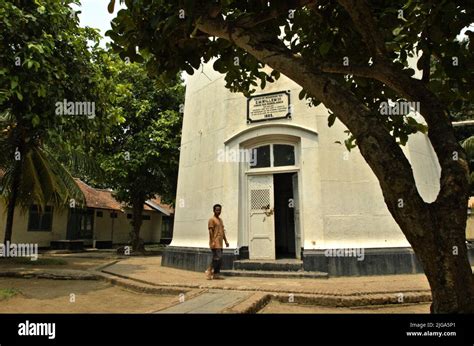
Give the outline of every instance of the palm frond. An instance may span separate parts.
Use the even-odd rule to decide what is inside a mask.
[[[17,199],[17,205],[22,209],[27,209],[33,204],[37,205],[42,209],[49,204],[59,208],[68,208],[70,200],[74,200],[77,207],[81,207],[85,205],[85,198],[82,192],[72,176],[51,154],[40,147],[33,147],[25,156],[21,163],[21,181]],[[13,180],[14,168],[8,168],[2,180],[3,187],[1,191],[3,198],[8,199],[11,193],[10,187]]]
[[[474,136],[471,136],[463,141],[461,145],[466,152],[468,160],[474,160]]]
[[[18,193],[17,204],[23,208],[21,209],[27,209],[33,203],[39,205],[41,209],[44,209],[47,203],[45,193],[47,189],[46,183],[42,182],[37,168],[35,164],[34,151],[31,151],[27,153],[22,161],[21,170],[21,180]]]
[[[75,200],[76,204],[80,206],[85,206],[85,198],[83,193],[79,187],[71,174],[55,157],[52,153],[42,148],[41,152],[43,156],[44,162],[47,162],[50,168],[52,173],[52,177],[56,187],[55,189],[57,201],[58,205],[62,203],[67,203],[68,205],[71,199]]]
[[[62,146],[49,147],[45,150],[50,153],[54,153],[54,157],[65,166],[68,171],[75,176],[84,177],[92,177],[97,180],[101,181],[105,180],[105,173],[95,158],[91,154],[85,153],[82,149],[73,148],[67,145],[60,145]]]
[[[16,125],[16,123],[13,117],[7,113],[0,114],[0,170],[6,170],[9,165],[11,165],[14,158],[14,154],[15,148],[14,148],[12,132]]]

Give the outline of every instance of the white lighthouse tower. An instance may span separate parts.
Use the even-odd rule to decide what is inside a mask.
[[[421,270],[406,239],[386,207],[378,181],[357,149],[348,151],[342,143],[347,137],[345,126],[337,120],[332,127],[328,127],[328,110],[322,105],[310,108],[305,101],[298,98],[301,87],[284,76],[248,98],[239,93],[232,93],[225,88],[224,75],[212,70],[212,63],[208,63],[187,80],[173,240],[163,255],[163,265],[192,270],[203,271],[210,262],[207,222],[212,213],[212,206],[217,203],[222,205],[222,217],[230,247],[224,251],[224,269],[244,268],[248,266],[294,263],[306,271],[320,271],[335,275],[356,275],[402,273],[411,273]],[[439,190],[439,168],[436,157],[425,134],[411,135],[404,151],[412,165],[419,191],[426,201],[433,201]]]

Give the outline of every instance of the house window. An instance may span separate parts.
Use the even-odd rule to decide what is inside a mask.
[[[53,208],[50,206],[46,206],[44,210],[40,210],[39,206],[35,205],[30,206],[29,214],[28,231],[51,231],[52,229]]]
[[[162,239],[171,239],[173,234],[172,225],[172,219],[169,217],[164,216],[162,219],[162,223],[161,236]]]
[[[96,216],[99,217],[103,217],[103,212],[101,211],[97,211]]]
[[[83,213],[82,218],[81,227],[80,231],[80,235],[82,239],[87,239],[92,238],[93,234],[93,230],[94,220],[93,215],[94,217],[94,210],[90,209],[88,209]]]
[[[286,166],[295,165],[295,159],[294,146],[290,145],[282,144],[276,144],[274,145],[273,146],[273,166],[277,167],[278,166]]]
[[[110,215],[111,218],[117,218],[117,213],[115,212],[111,212]]]
[[[94,217],[94,209],[70,209],[69,215],[68,226],[68,239],[92,239],[93,235]]]
[[[294,166],[296,162],[295,155],[295,149],[294,145],[284,144],[270,144],[268,145],[263,145],[252,149],[252,159],[248,166],[252,169],[256,168],[275,167],[290,166]]]
[[[150,215],[142,215],[142,220],[149,220],[151,219]],[[133,215],[129,213],[127,215],[127,219],[132,219]]]
[[[270,165],[270,145],[265,145],[255,148],[254,149],[256,154],[253,158],[252,162],[251,163],[251,168],[256,168],[269,167]]]

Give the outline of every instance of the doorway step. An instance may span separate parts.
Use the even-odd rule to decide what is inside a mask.
[[[83,251],[84,249],[84,245],[85,245],[83,240],[56,240],[50,242],[50,249],[53,250],[59,250],[78,251]]]
[[[303,271],[303,263],[301,260],[293,259],[280,259],[269,261],[251,260],[238,260],[233,262],[233,270],[221,270],[222,275],[227,276],[254,277],[285,278],[327,278],[328,274],[323,272]]]

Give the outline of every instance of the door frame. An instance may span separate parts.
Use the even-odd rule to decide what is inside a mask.
[[[301,137],[293,135],[281,134],[274,135],[267,135],[251,138],[239,144],[239,149],[251,149],[259,146],[271,144],[284,144],[293,145],[295,149],[295,165],[291,166],[256,168],[250,169],[248,163],[242,162],[239,165],[239,190],[238,194],[239,198],[238,205],[239,210],[238,215],[238,224],[240,225],[238,235],[238,247],[243,246],[248,248],[249,244],[249,233],[250,229],[248,212],[249,208],[248,203],[249,194],[248,175],[264,175],[282,173],[298,173],[298,184],[300,204],[300,236],[302,247],[304,243],[303,220],[304,216],[303,212],[304,208],[302,188],[302,172],[301,165],[302,161],[301,152]]]
[[[66,240],[82,240],[85,245],[92,245],[95,237],[95,216],[96,210],[93,208],[70,208],[68,211],[67,223],[66,228]],[[91,217],[91,238],[85,238],[81,237],[81,232],[83,220],[84,217]]]
[[[249,176],[266,175],[272,175],[280,173],[298,173],[298,187],[300,207],[300,226],[298,231],[295,224],[295,237],[297,232],[301,233],[300,234],[301,244],[303,244],[303,237],[301,217],[302,213],[301,192],[301,176],[299,168],[289,167],[285,168],[271,169],[260,170],[257,172],[245,172],[244,177],[243,191],[240,195],[242,200],[242,209],[244,217],[244,229],[243,231],[246,236],[246,244],[250,245],[250,220],[248,200],[249,198]],[[300,249],[295,249],[295,251],[301,251],[301,247]],[[250,255],[250,247],[249,248],[249,257]],[[274,190],[274,184],[273,187]]]
[[[272,175],[280,173],[294,173],[298,174],[298,188],[300,216],[300,225],[298,230],[295,223],[295,238],[296,236],[296,232],[299,232],[301,245],[302,247],[304,243],[302,228],[302,218],[301,185],[301,173],[300,168],[288,167],[281,169],[278,167],[280,169],[267,169],[256,172],[245,172],[244,176],[245,176],[243,189],[245,189],[241,195],[244,218],[244,224],[245,226],[243,231],[245,235],[247,245],[249,250],[249,258],[250,256],[250,220],[248,200],[249,200],[249,176],[264,175]],[[273,185],[273,193],[275,193],[275,185]],[[301,251],[301,247],[300,249],[295,249],[295,251]]]

